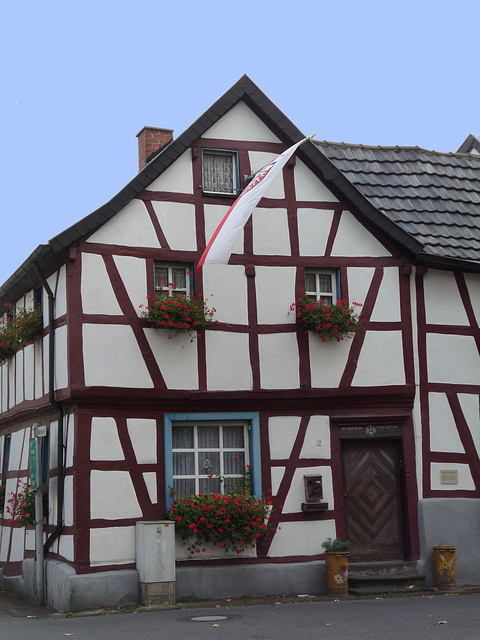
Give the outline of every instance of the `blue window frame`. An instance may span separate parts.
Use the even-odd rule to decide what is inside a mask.
[[[245,445],[245,458],[243,458],[241,445],[237,446],[239,459],[248,461],[250,468],[253,494],[259,497],[262,493],[261,482],[260,427],[259,415],[257,412],[214,412],[210,413],[190,413],[164,414],[165,472],[166,502],[167,510],[174,499],[170,492],[170,488],[174,486],[174,455],[188,455],[193,461],[195,457],[203,459],[206,454],[203,450],[209,447],[198,447],[198,442],[188,450],[188,454],[181,454],[178,450],[174,453],[174,431],[176,427],[192,427],[197,433],[203,426],[207,427],[218,426],[220,430],[224,427],[234,426],[237,430],[240,425],[245,424],[248,435],[248,441]],[[209,456],[218,454],[219,458],[226,459],[226,466],[220,468],[226,475],[230,475],[228,467],[234,448],[227,445],[224,450],[221,442],[219,447],[212,447],[218,450]],[[208,467],[199,470],[197,465],[196,471],[191,473],[192,487],[194,479],[198,490],[198,481],[195,477],[200,475],[202,483],[208,483]],[[178,478],[178,467],[175,474]],[[198,466],[202,467],[202,461]],[[214,460],[211,465],[215,466]]]

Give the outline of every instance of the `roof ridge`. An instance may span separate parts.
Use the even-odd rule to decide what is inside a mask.
[[[345,148],[358,148],[370,150],[380,150],[399,151],[397,152],[412,150],[419,151],[434,155],[451,156],[459,157],[458,156],[473,158],[477,158],[477,156],[473,156],[469,153],[461,153],[450,151],[438,151],[424,148],[417,145],[366,145],[362,143],[353,143],[339,142],[324,140],[313,140],[314,143],[320,146],[324,145],[328,145]]]

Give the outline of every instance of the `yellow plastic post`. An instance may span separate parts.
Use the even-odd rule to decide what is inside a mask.
[[[449,590],[456,587],[456,547],[448,545],[433,545],[433,555],[435,579],[435,584],[439,590]]]
[[[351,553],[347,551],[343,552],[325,551],[326,561],[327,594],[332,595],[348,595],[348,560]]]

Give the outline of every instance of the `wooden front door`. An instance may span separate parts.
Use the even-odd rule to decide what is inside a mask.
[[[342,458],[344,481],[344,503],[346,526],[346,539],[351,540],[352,560],[377,561],[403,559],[403,550],[401,490],[399,469],[400,441],[394,439],[386,440],[351,439],[342,441]]]

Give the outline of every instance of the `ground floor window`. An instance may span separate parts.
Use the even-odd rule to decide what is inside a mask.
[[[165,416],[165,457],[167,497],[167,505],[172,501],[171,488],[177,495],[218,492],[227,493],[240,487],[246,467],[250,468],[252,483],[252,490],[255,495],[261,495],[259,418],[257,413],[241,413],[234,412],[219,414],[169,414]]]

